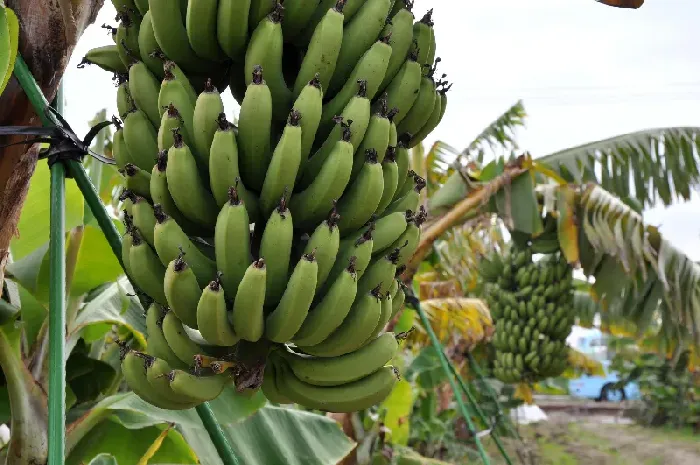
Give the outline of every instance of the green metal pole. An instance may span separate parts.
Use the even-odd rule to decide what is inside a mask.
[[[50,256],[49,311],[49,368],[48,405],[49,409],[48,426],[48,449],[50,465],[60,465],[64,464],[65,448],[65,301],[65,223],[64,219],[65,191],[65,169],[62,163],[58,162],[51,165],[50,206],[50,228],[49,251]]]
[[[462,390],[466,395],[470,403],[474,408],[481,421],[487,426],[489,426],[489,422],[486,416],[476,400],[468,384],[464,380],[463,378],[456,369],[453,364],[449,364],[450,369],[457,380]],[[508,465],[512,465],[510,458],[505,449],[496,431],[492,428],[490,434],[496,444],[499,451]]]
[[[241,465],[218,422],[215,417],[211,408],[207,402],[196,407],[197,412],[205,427],[208,432],[213,443],[224,465]]]
[[[459,393],[459,389],[452,376],[452,373],[449,367],[450,364],[443,351],[442,345],[434,332],[426,315],[422,309],[419,300],[413,295],[411,295],[413,304],[418,314],[422,324],[427,332],[432,344],[438,353],[441,365],[443,370],[446,374],[449,382],[462,415],[464,417],[470,431],[474,436],[477,449],[484,465],[490,465],[490,461],[488,455],[483,447],[479,438],[476,434],[476,429],[468,409]]]

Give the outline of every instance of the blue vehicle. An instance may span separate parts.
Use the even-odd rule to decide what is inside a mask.
[[[578,337],[569,342],[571,346],[589,357],[598,360],[601,364],[606,376],[596,376],[582,375],[580,378],[569,380],[569,393],[572,397],[590,399],[598,401],[604,401],[617,402],[625,400],[635,400],[640,398],[639,386],[635,383],[629,383],[623,387],[618,386],[620,379],[618,374],[609,367],[611,363],[605,334],[598,330],[581,330]]]

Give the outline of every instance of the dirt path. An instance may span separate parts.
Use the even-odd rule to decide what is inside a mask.
[[[526,465],[700,465],[700,437],[684,432],[643,428],[634,424],[618,423],[602,417],[576,417],[564,414],[550,415],[549,421],[536,424],[518,427],[525,442],[524,446],[514,441],[508,441],[508,450],[515,463]],[[502,464],[496,449],[489,446],[494,463]]]

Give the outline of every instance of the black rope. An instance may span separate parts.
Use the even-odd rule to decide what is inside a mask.
[[[8,126],[0,127],[0,136],[9,136],[13,135],[24,136],[35,136],[26,140],[9,144],[0,145],[1,148],[17,145],[28,145],[36,143],[48,143],[49,147],[40,152],[39,159],[47,159],[50,167],[57,162],[73,160],[81,162],[85,155],[89,155],[105,164],[115,164],[115,160],[99,154],[90,149],[93,140],[102,129],[113,124],[113,121],[104,121],[92,126],[84,138],[80,140],[65,119],[52,106],[46,106],[47,116],[59,123],[55,126],[51,127],[17,126]]]

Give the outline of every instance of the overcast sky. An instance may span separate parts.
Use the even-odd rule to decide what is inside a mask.
[[[457,148],[463,148],[488,124],[519,99],[523,100],[528,114],[527,127],[519,132],[518,143],[536,157],[564,148],[637,130],[670,126],[700,126],[700,55],[697,50],[700,43],[700,3],[696,0],[648,0],[640,10],[622,10],[601,5],[592,0],[439,0],[415,0],[414,13],[418,19],[433,5],[438,52],[443,61],[439,70],[455,83],[449,95],[449,106],[442,124],[426,141],[442,140]],[[105,106],[110,114],[116,113],[115,92],[107,74],[95,67],[75,69],[87,49],[112,42],[100,25],[104,23],[115,24],[112,5],[108,0],[96,23],[88,29],[78,45],[66,76],[67,118],[79,135],[86,132],[88,119]],[[696,196],[694,201],[667,209],[655,209],[644,214],[649,223],[658,225],[672,242],[695,260],[700,260],[700,202]],[[226,91],[227,110],[231,118],[237,110],[230,95]]]

